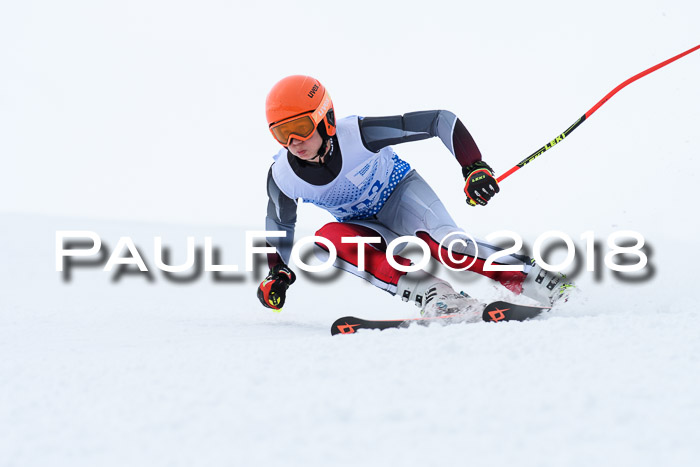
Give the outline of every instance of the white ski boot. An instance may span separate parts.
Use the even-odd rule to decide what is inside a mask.
[[[399,295],[405,301],[414,301],[421,309],[421,315],[428,317],[437,317],[454,314],[466,315],[466,322],[481,321],[485,304],[462,293],[458,293],[445,281],[423,271],[418,271],[411,273],[407,273],[399,279],[397,286]]]
[[[537,301],[544,306],[553,306],[558,303],[563,303],[567,301],[576,286],[562,274],[545,270],[538,265],[533,260],[531,269],[522,284],[522,294]]]
[[[481,321],[485,304],[462,293],[456,293],[450,285],[445,282],[441,282],[427,289],[425,303],[420,313],[426,317],[436,317],[458,313],[458,314],[467,316],[466,322],[472,322]]]

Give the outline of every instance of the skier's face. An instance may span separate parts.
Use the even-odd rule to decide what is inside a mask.
[[[312,136],[304,142],[297,139],[292,138],[288,148],[293,155],[303,160],[310,160],[315,158],[323,142],[321,135],[315,130]]]

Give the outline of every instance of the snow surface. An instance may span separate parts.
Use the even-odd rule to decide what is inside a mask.
[[[582,293],[547,315],[524,323],[479,324],[367,332],[331,338],[330,325],[338,317],[351,314],[369,318],[416,316],[417,310],[347,274],[300,275],[281,314],[262,309],[254,293],[263,271],[228,273],[218,282],[210,272],[185,282],[174,282],[155,268],[153,238],[160,235],[173,252],[172,263],[184,262],[186,236],[212,237],[224,263],[244,266],[244,231],[262,229],[266,199],[264,180],[274,148],[260,111],[268,87],[290,72],[318,75],[331,90],[339,114],[379,115],[446,107],[464,119],[488,161],[501,173],[562,131],[617,83],[696,44],[700,6],[695,2],[590,2],[569,6],[555,1],[454,7],[450,2],[415,3],[347,2],[309,16],[310,4],[268,2],[255,6],[206,1],[196,7],[162,1],[105,3],[36,1],[1,6],[0,49],[0,155],[0,466],[383,465],[695,465],[700,455],[700,328],[695,253],[700,224],[695,204],[700,163],[700,51],[623,89],[561,144],[504,182],[497,198],[486,209],[464,207],[459,174],[444,176],[452,161],[438,140],[396,147],[434,187],[461,226],[480,238],[501,229],[517,231],[530,249],[538,235],[555,228],[575,240],[579,269],[572,272]],[[97,266],[73,268],[70,281],[55,270],[55,231],[88,229],[99,234],[110,253],[121,236],[131,236],[152,272],[114,276]],[[630,229],[645,235],[650,264],[641,274],[617,276],[601,264],[609,234]],[[320,23],[333,33],[318,45],[319,54],[346,60],[269,56],[288,27],[315,32]],[[485,280],[438,269],[455,286],[483,299],[512,298]],[[331,218],[311,206],[299,208],[299,236],[309,235]],[[595,273],[581,269],[586,245],[579,235],[592,229],[598,242]]]

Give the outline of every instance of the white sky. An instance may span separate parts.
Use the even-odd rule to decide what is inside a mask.
[[[699,43],[700,3],[693,1],[490,2],[412,1],[285,2],[210,2],[136,1],[112,2],[76,1],[2,2],[0,14],[0,210],[102,218],[262,225],[267,200],[264,183],[271,156],[279,148],[266,130],[264,99],[271,85],[288,74],[310,74],[320,79],[330,90],[338,115],[386,115],[437,108],[448,108],[465,121],[489,163],[501,173],[564,130],[614,86],[640,71]],[[699,51],[625,89],[556,149],[503,183],[512,194],[490,213],[512,207],[534,184],[550,194],[575,187],[580,195],[590,188],[584,182],[571,184],[571,177],[611,171],[618,176],[630,168],[630,159],[643,165],[658,158],[660,150],[673,151],[674,165],[698,153],[700,55]],[[463,209],[459,169],[438,140],[401,146],[396,150],[431,182],[451,210]],[[312,219],[329,219],[323,212],[301,210]]]

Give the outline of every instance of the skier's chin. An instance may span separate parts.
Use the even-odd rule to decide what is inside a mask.
[[[301,150],[303,151],[299,151],[293,152],[294,156],[305,161],[308,161],[314,158],[315,156],[311,151],[307,150]]]

